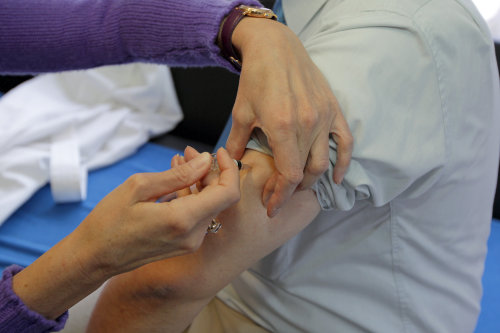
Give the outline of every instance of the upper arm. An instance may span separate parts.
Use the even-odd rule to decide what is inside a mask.
[[[337,187],[331,180],[335,157],[336,143],[330,140],[330,159],[332,164],[329,170],[319,181],[318,193],[330,201],[321,204],[323,208],[348,210],[352,208],[356,200],[366,199],[377,206],[384,205],[402,194],[415,195],[428,189],[437,178],[446,158],[446,144],[439,82],[432,51],[423,33],[411,18],[388,10],[358,11],[344,3],[350,9],[338,8],[338,12],[324,12],[320,20],[322,24],[303,41],[311,57],[328,81],[353,134],[354,144],[351,164],[341,185]],[[370,5],[364,4],[360,9]]]

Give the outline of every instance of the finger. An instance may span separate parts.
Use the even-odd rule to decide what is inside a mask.
[[[178,197],[177,192],[172,192],[174,193],[170,193],[162,196],[156,201],[159,203],[169,202],[177,198]]]
[[[238,168],[234,162],[234,161],[230,156],[227,150],[223,148],[219,148],[217,152],[217,161],[219,166],[220,172],[218,185],[226,187],[237,187],[232,191],[236,190],[239,194],[239,172]]]
[[[326,130],[325,133],[320,133],[316,138],[311,148],[304,173],[304,177],[300,185],[300,189],[305,189],[310,188],[323,173],[328,169],[329,163],[329,134]]]
[[[189,189],[185,188],[186,189],[182,189],[175,192],[164,195],[157,200],[159,202],[165,202],[170,201],[178,197],[184,196],[190,194]],[[173,168],[177,167],[181,164],[185,164],[186,163],[183,157],[178,154],[176,154],[172,159],[171,164],[171,168]],[[164,200],[164,198],[168,198],[170,200]]]
[[[176,194],[177,198],[183,197],[188,195],[192,194],[191,188],[190,187],[186,187],[182,189],[176,191]]]
[[[186,160],[186,161],[190,161],[192,159],[196,157],[201,154],[196,150],[196,149],[190,146],[187,146],[184,151],[184,156]]]
[[[171,160],[171,168],[173,168],[178,165],[178,161],[177,161],[179,154],[176,154],[176,156],[175,154]]]
[[[290,198],[294,191],[296,187],[294,186],[290,186],[281,174],[275,172],[272,177],[276,177],[274,191],[269,200],[267,207],[267,215],[271,218],[277,215],[279,211],[286,201]]]
[[[268,217],[272,217],[276,215],[276,211],[289,199],[296,188],[301,182],[303,178],[303,171],[308,152],[301,152],[295,135],[279,136],[279,132],[275,134],[268,136],[270,145],[273,151],[276,168],[279,174],[271,177],[276,177],[273,192],[267,204]],[[269,196],[269,192],[270,186],[266,185],[263,194],[263,200]],[[274,145],[273,142],[279,142],[279,145]]]
[[[151,200],[153,198],[158,198],[162,196],[184,188],[188,187],[199,180],[208,173],[211,165],[211,157],[209,153],[204,153],[186,163],[166,171],[158,173],[145,173],[133,175],[124,184],[133,195],[135,202]]]
[[[214,171],[214,165],[212,161],[211,169],[209,173],[199,182],[197,183],[198,185],[198,190],[200,190],[204,187],[214,182],[218,182],[219,172]],[[186,160],[189,160],[199,155],[200,153],[195,149],[189,146],[185,148],[185,154]]]
[[[236,167],[233,160],[229,156],[226,150],[221,148],[217,153],[218,163],[223,163],[219,165],[220,172],[216,175],[214,174],[210,181],[206,181],[207,176],[202,180],[203,186],[200,185],[196,190],[192,190],[194,186],[191,186],[191,189],[184,189],[177,192],[179,197],[184,196],[191,194],[196,194],[201,191],[207,186],[211,184],[218,184],[235,183],[231,180],[226,180],[226,177],[234,177],[234,168]],[[196,156],[200,154],[193,148],[188,147],[190,148],[186,148],[185,154]],[[236,177],[239,177],[239,173],[236,171]],[[184,158],[180,157],[181,161]]]
[[[230,155],[235,159],[241,159],[254,127],[254,123],[255,119],[254,114],[248,103],[240,102],[237,97],[233,112],[233,117],[231,130],[226,143],[226,147]]]
[[[189,187],[186,187],[175,192],[176,193],[176,197],[181,197],[186,196],[192,194],[191,188],[193,188],[194,184]],[[178,156],[175,165],[175,167],[182,165],[187,163],[185,158],[183,157],[185,156]]]
[[[196,194],[200,191],[201,187],[201,185],[200,181],[197,181],[188,188],[185,188],[176,192],[179,197],[184,196],[191,194]],[[186,154],[186,150],[194,152],[192,158],[187,159],[186,156],[182,156],[179,158],[180,164],[181,165],[194,158],[199,155],[201,155],[195,149],[189,146],[187,146],[185,152]],[[188,150],[188,147],[191,148],[191,151]]]
[[[239,185],[239,172],[237,168],[227,152],[222,148],[217,152],[218,161],[221,171],[218,183],[205,187],[201,192],[196,195],[189,195],[172,201],[166,205],[158,204],[149,206],[154,213],[163,216],[169,216],[172,221],[178,221],[186,224],[185,228],[192,228],[194,224],[201,223],[206,223],[216,216],[220,212],[239,200],[240,196]]]
[[[278,171],[274,171],[274,172],[271,176],[266,182],[263,189],[262,200],[263,204],[267,207],[270,199],[274,191],[279,173]]]
[[[354,141],[348,125],[342,113],[339,111],[336,115],[334,122],[333,128],[331,131],[333,139],[337,145],[337,155],[336,162],[333,173],[333,181],[337,184],[341,183],[347,171],[352,157],[353,145]]]

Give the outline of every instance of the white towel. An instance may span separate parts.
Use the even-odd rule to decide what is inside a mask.
[[[108,66],[90,70],[41,75],[22,84],[0,98],[0,225],[5,220],[52,177],[53,183],[52,191],[57,202],[66,202],[84,199],[86,186],[86,171],[109,165],[133,153],[151,137],[162,134],[172,129],[183,117],[176,95],[169,69],[164,66],[145,64],[130,65]]]

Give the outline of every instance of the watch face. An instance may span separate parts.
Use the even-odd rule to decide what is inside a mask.
[[[252,15],[264,15],[270,12],[270,10],[265,8],[255,8],[249,7],[248,10],[249,14]]]
[[[265,8],[259,8],[242,5],[236,7],[243,12],[243,15],[253,17],[266,18],[273,19],[277,19],[277,17],[272,10]]]

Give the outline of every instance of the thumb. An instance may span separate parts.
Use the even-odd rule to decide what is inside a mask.
[[[144,201],[148,201],[190,186],[205,176],[210,169],[212,158],[210,154],[206,152],[197,156],[188,162],[177,166],[169,170],[158,173],[149,173],[137,174],[131,177],[127,182],[130,182],[135,195],[136,202]]]

